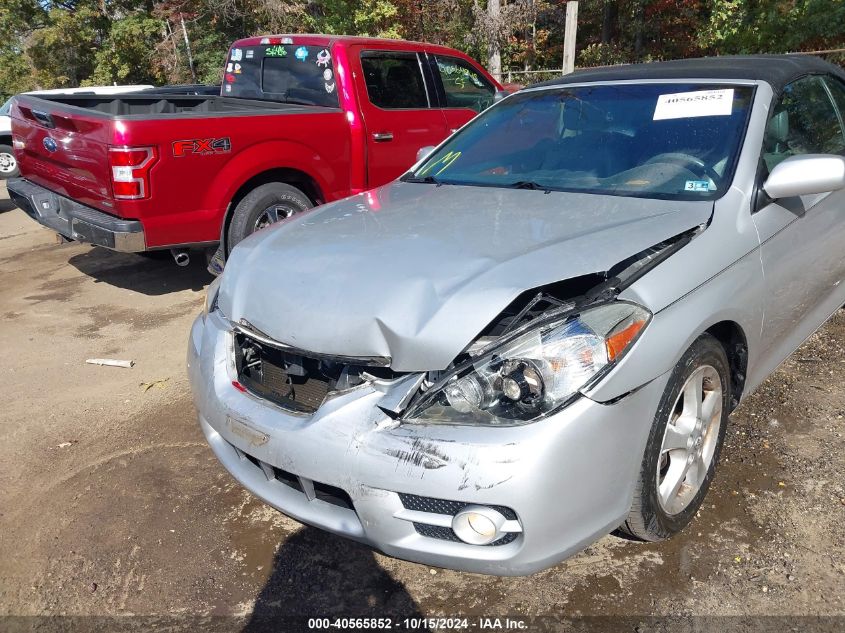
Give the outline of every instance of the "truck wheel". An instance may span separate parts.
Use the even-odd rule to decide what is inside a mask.
[[[229,252],[239,242],[256,231],[266,227],[271,224],[313,207],[312,201],[300,190],[295,187],[282,183],[275,182],[262,185],[249,192],[239,203],[236,207],[228,231],[228,248]]]
[[[702,503],[715,472],[727,425],[731,392],[729,365],[723,346],[711,335],[705,333],[695,341],[677,364],[668,383],[655,417],[648,441],[630,512],[620,531],[638,539],[649,541],[663,540],[682,530],[692,519]]]
[[[4,144],[0,144],[0,179],[7,179],[19,177],[20,172],[11,146]]]

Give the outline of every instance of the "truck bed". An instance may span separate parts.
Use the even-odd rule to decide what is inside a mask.
[[[146,249],[217,242],[223,215],[239,189],[257,174],[284,167],[287,176],[307,173],[314,183],[314,200],[329,201],[347,194],[350,188],[350,173],[333,167],[347,163],[352,152],[349,126],[343,109],[300,105],[279,102],[218,96],[127,94],[121,95],[58,95],[47,98],[23,95],[16,98],[12,108],[13,128],[21,170],[26,181],[58,196],[53,205],[77,218],[79,204],[118,221],[141,221]],[[122,148],[144,148],[151,152],[154,160],[149,171],[149,186],[141,199],[118,199],[114,196],[110,155]]]
[[[73,112],[75,110],[83,110],[87,113],[107,117],[134,120],[138,119],[192,117],[199,115],[228,116],[234,115],[239,116],[254,114],[278,114],[285,111],[323,111],[327,109],[273,101],[218,96],[178,95],[149,95],[128,94],[124,95],[63,95],[32,97],[28,96],[20,106],[25,116],[28,102],[32,104],[31,109]],[[49,102],[37,107],[37,101]]]

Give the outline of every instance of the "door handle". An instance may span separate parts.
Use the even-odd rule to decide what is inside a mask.
[[[373,140],[376,142],[388,142],[393,140],[393,132],[383,132],[381,133],[373,133]]]
[[[32,115],[35,119],[41,123],[46,127],[51,129],[56,127],[52,117],[49,113],[43,111],[32,109],[31,111]]]

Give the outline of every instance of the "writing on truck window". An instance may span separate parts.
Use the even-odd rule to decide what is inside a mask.
[[[456,58],[436,56],[437,69],[442,82],[445,94],[447,107],[471,109],[480,112],[492,104],[495,93],[495,87],[473,67],[463,60]]]

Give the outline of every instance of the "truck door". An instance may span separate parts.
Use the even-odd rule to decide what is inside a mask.
[[[418,150],[424,146],[437,145],[447,136],[446,122],[433,94],[433,88],[424,76],[424,53],[397,50],[360,49],[355,77],[367,138],[367,164],[368,186],[376,187],[395,179],[415,163]]]
[[[459,57],[429,52],[427,56],[432,73],[435,79],[436,88],[450,134],[465,124],[486,108],[493,104],[497,88],[485,75],[482,71],[469,61]]]

